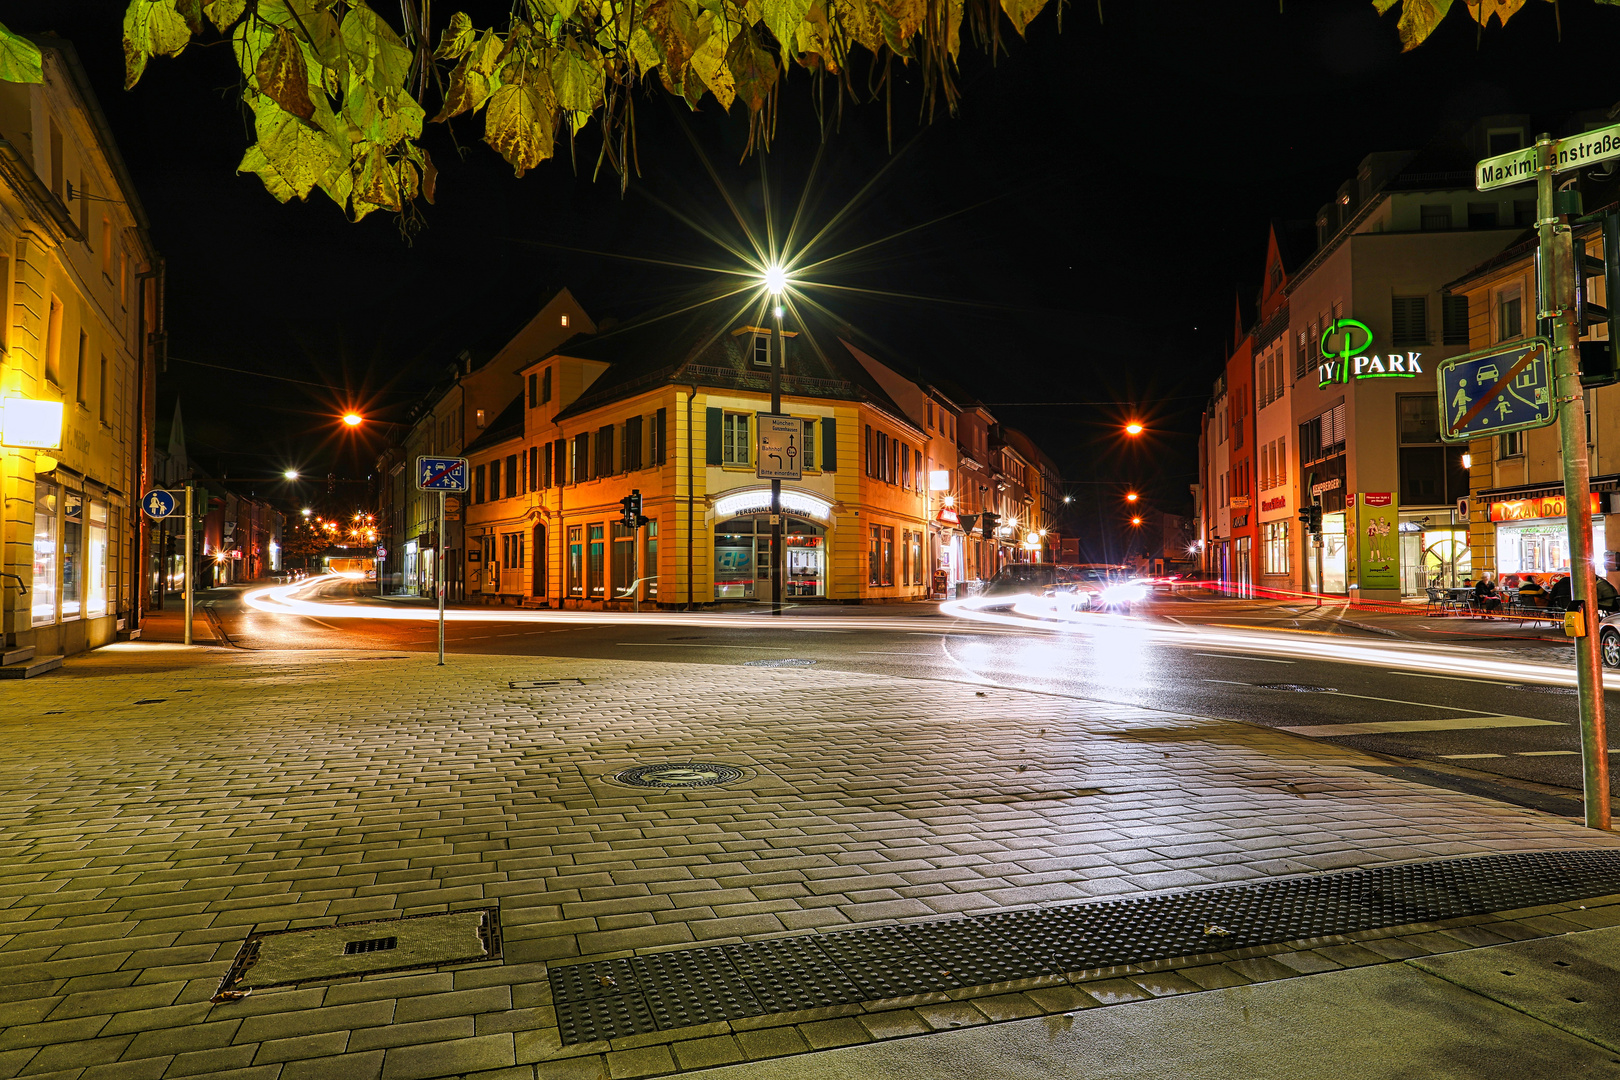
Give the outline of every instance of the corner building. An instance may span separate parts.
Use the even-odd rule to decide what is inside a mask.
[[[829,324],[785,322],[780,340],[768,320],[721,322],[699,318],[650,322],[572,340],[521,370],[522,391],[469,448],[473,487],[466,498],[466,593],[498,602],[569,608],[624,608],[641,601],[668,607],[770,599],[770,481],[756,478],[757,423],[769,409],[770,364],[781,363],[782,412],[802,421],[802,480],[782,482],[784,600],[866,602],[923,599],[931,589],[929,466],[955,461],[946,434],[911,418],[868,370],[870,359]],[[632,532],[621,525],[620,499],[639,490],[649,525]],[[940,416],[955,408],[926,394],[912,405]]]

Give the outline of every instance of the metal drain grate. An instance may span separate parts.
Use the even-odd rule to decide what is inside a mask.
[[[724,764],[705,762],[677,762],[637,766],[614,774],[614,779],[629,786],[666,789],[680,789],[712,787],[739,779],[744,775],[741,769]]]
[[[220,983],[219,993],[422,968],[500,959],[502,951],[498,908],[482,908],[298,930],[268,931],[249,935]]]
[[[744,662],[743,666],[776,668],[781,667],[804,667],[813,666],[817,661],[809,659],[799,659],[783,658],[781,659],[763,659]]]
[[[1280,683],[1278,684],[1256,684],[1258,688],[1289,692],[1312,693],[1336,693],[1335,689],[1304,684]]]
[[[563,1044],[568,1045],[738,1018],[954,989],[1015,979],[1142,962],[1588,898],[1620,892],[1620,851],[1573,851],[1499,855],[1399,865],[1074,905],[675,951],[551,968],[549,974]]]
[[[564,679],[517,681],[510,682],[509,687],[513,689],[543,689],[567,686],[581,686],[585,685],[583,680],[576,678],[566,678]]]
[[[1522,691],[1541,694],[1561,696],[1578,696],[1578,690],[1573,687],[1552,686],[1544,685],[1519,685],[1514,688]]]

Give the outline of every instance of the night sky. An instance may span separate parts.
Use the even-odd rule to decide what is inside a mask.
[[[1366,0],[1248,0],[1102,0],[1082,0],[1064,11],[1061,34],[1050,8],[993,64],[964,45],[961,114],[919,125],[915,85],[896,97],[893,154],[881,104],[846,105],[811,194],[812,223],[821,224],[886,169],[822,252],[831,254],[931,223],[841,264],[831,281],[920,300],[821,294],[822,300],[885,348],[963,385],[987,402],[1112,403],[1001,406],[997,417],[1030,433],[1073,481],[1137,484],[1158,509],[1190,513],[1198,416],[1229,343],[1237,295],[1253,303],[1270,218],[1310,219],[1368,151],[1416,148],[1442,124],[1492,112],[1529,111],[1540,128],[1620,99],[1612,74],[1620,9],[1564,0],[1561,43],[1552,4],[1530,3],[1507,29],[1478,34],[1459,9],[1419,51],[1400,54],[1393,13],[1380,19]],[[637,105],[641,171],[623,196],[611,172],[594,179],[595,124],[577,142],[577,171],[565,153],[521,180],[480,141],[482,121],[456,120],[460,159],[442,125],[430,125],[426,143],[440,169],[439,200],[411,245],[385,212],[351,225],[323,194],[281,207],[235,166],[250,139],[231,55],[218,44],[152,63],[135,91],[122,90],[121,0],[0,0],[0,21],[20,31],[54,30],[75,42],[94,82],[168,262],[169,365],[160,400],[182,396],[194,453],[234,476],[272,477],[285,468],[363,476],[386,434],[336,436],[335,414],[353,403],[379,419],[400,419],[461,348],[496,340],[564,285],[597,317],[629,319],[711,288],[714,275],[613,258],[612,254],[723,266],[730,257],[670,211],[740,233],[682,125],[757,226],[765,219],[760,157],[741,161],[747,112],[671,108],[660,86]],[[806,74],[796,69],[785,92],[776,144],[763,159],[782,219],[790,216],[820,144]],[[1117,425],[1133,411],[1149,419],[1151,436],[1126,449]],[[232,374],[180,360],[247,368],[317,385]],[[501,18],[505,3],[466,4],[479,26]],[[440,0],[437,21],[457,6]]]

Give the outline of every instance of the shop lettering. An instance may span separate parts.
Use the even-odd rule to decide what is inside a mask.
[[[1277,496],[1262,503],[1261,508],[1262,512],[1285,508],[1287,501],[1286,496]]]
[[[1423,374],[1419,352],[1380,354],[1368,354],[1359,351],[1369,349],[1373,341],[1373,334],[1366,325],[1354,319],[1340,319],[1329,324],[1322,334],[1321,351],[1324,361],[1319,366],[1319,386],[1324,387],[1336,383],[1347,383],[1354,379],[1389,377],[1408,378]],[[1359,343],[1351,344],[1358,330],[1365,339]]]
[[[1490,520],[1494,522],[1565,517],[1567,513],[1567,504],[1564,495],[1554,495],[1521,500],[1499,501],[1490,504]],[[1589,493],[1591,511],[1594,515],[1601,514],[1600,496],[1596,493]]]

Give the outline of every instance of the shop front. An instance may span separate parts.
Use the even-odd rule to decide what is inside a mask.
[[[730,493],[716,500],[714,536],[714,599],[719,600],[767,600],[771,598],[771,547],[770,494],[769,489]],[[827,596],[828,563],[827,550],[831,504],[805,492],[784,490],[781,495],[783,546],[783,599],[808,599]]]
[[[1563,494],[1539,497],[1491,502],[1490,519],[1494,526],[1496,550],[1496,571],[1498,579],[1510,575],[1566,575],[1571,571],[1566,520],[1567,504]],[[1593,521],[1592,552],[1607,552],[1605,523],[1599,493],[1589,493]]]

